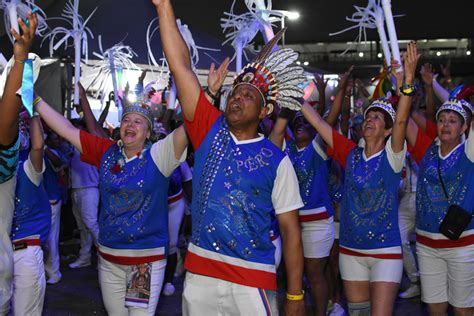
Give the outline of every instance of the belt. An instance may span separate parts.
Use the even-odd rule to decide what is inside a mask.
[[[25,249],[29,246],[40,246],[41,244],[40,239],[36,239],[24,239],[12,242],[13,250],[16,251],[18,250]]]

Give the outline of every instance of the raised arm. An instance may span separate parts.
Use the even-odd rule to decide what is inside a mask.
[[[87,97],[86,92],[83,86],[79,82],[80,104],[82,108],[87,129],[90,133],[100,137],[107,138],[108,138],[108,135],[107,135],[99,124],[94,115],[90,107],[89,101],[88,101]]]
[[[436,114],[433,86],[433,82],[435,78],[431,64],[425,63],[421,68],[420,73],[422,80],[424,84],[426,96],[426,118],[434,122],[436,121],[435,112]]]
[[[391,141],[391,145],[394,153],[398,153],[402,151],[404,147],[405,138],[412,99],[412,96],[402,94],[399,101],[397,109],[395,121],[393,125]],[[405,84],[409,85],[413,85],[415,76],[415,72],[418,60],[420,56],[417,51],[416,43],[412,42],[407,45],[407,52],[404,53],[404,76]]]
[[[449,99],[449,92],[434,78],[432,82],[433,90],[438,99],[443,103]]]
[[[36,172],[39,173],[42,171],[44,154],[44,143],[43,130],[41,122],[39,116],[33,116],[30,121],[30,137],[31,139],[30,158],[33,166]]]
[[[315,80],[318,91],[319,97],[318,112],[320,116],[324,116],[324,115],[326,108],[326,96],[325,92],[327,85],[328,80],[324,80],[324,75],[315,74]]]
[[[10,30],[15,40],[14,49],[14,57],[15,61],[7,77],[3,93],[3,97],[0,101],[0,145],[7,146],[13,143],[18,133],[18,118],[21,107],[21,99],[16,95],[16,91],[21,88],[22,77],[24,66],[24,62],[28,57],[28,53],[35,34],[37,23],[37,18],[36,14],[29,13],[28,17],[29,23],[27,27],[21,18],[17,19],[23,35],[18,34],[14,29]]]
[[[332,132],[332,127],[313,109],[309,103],[304,103],[302,106],[302,112],[305,118],[316,130],[320,135],[324,141],[329,147],[334,148]]]
[[[160,35],[163,49],[172,74],[176,84],[178,97],[184,114],[186,118],[191,121],[193,120],[201,89],[198,79],[192,68],[189,51],[187,45],[182,37],[177,25],[176,20],[170,0],[152,0],[157,10],[158,15]]]
[[[35,109],[40,115],[47,125],[59,135],[68,141],[82,153],[82,148],[80,140],[80,130],[73,126],[64,116],[59,113],[48,104],[40,97],[36,96],[37,104],[35,105]]]
[[[221,88],[228,73],[228,68],[230,61],[229,57],[225,59],[222,64],[217,68],[213,62],[211,65],[209,71],[207,80],[208,88],[206,92],[206,97],[208,101],[214,104],[216,99],[218,99],[220,94]]]
[[[332,106],[329,114],[326,120],[328,124],[334,127],[337,121],[338,117],[341,112],[344,103],[346,99],[346,92],[350,77],[354,66],[350,66],[348,70],[341,76],[340,81],[339,88],[337,92]]]

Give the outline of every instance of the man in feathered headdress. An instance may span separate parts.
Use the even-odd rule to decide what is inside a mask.
[[[273,213],[277,215],[283,244],[285,265],[287,272],[287,292],[285,308],[288,315],[304,315],[304,307],[302,286],[303,258],[297,209],[303,206],[299,193],[296,175],[288,157],[269,141],[257,132],[259,121],[272,111],[274,104],[295,109],[299,107],[298,97],[302,97],[304,93],[297,85],[305,80],[302,68],[292,65],[299,56],[289,48],[271,53],[282,34],[278,34],[263,49],[254,62],[246,66],[235,80],[223,114],[213,107],[207,99],[192,68],[188,49],[178,30],[170,0],[153,0],[158,12],[162,45],[177,87],[177,92],[183,112],[188,133],[195,149],[192,213],[193,223],[192,240],[188,249],[185,266],[188,271],[183,296],[183,315],[241,314],[246,315],[277,314],[275,251],[270,235]],[[211,68],[220,79],[226,76],[228,60],[217,69]],[[207,93],[214,96],[216,92],[208,89]]]

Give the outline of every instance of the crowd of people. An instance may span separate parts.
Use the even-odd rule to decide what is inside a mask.
[[[103,127],[109,105],[98,120],[94,117],[85,91],[81,86],[80,119],[68,120],[35,92],[31,117],[24,109],[19,94],[25,63],[33,58],[29,52],[37,24],[37,16],[30,12],[27,23],[20,19],[21,35],[14,30],[14,55],[2,76],[0,111],[0,315],[42,315],[46,285],[60,282],[59,232],[62,202],[70,198],[80,238],[80,254],[68,267],[75,269],[89,266],[94,245],[98,260],[98,279],[105,309],[109,315],[154,315],[161,295],[174,294],[173,278],[180,253],[179,242],[181,232],[190,235],[184,254],[186,272],[182,297],[183,315],[276,315],[282,311],[287,315],[305,315],[305,296],[309,296],[313,315],[392,315],[396,299],[420,296],[431,316],[446,315],[450,305],[455,315],[474,315],[474,163],[473,114],[474,90],[473,86],[453,87],[451,77],[439,83],[430,64],[420,65],[416,42],[409,42],[401,59],[385,67],[392,87],[385,97],[371,98],[361,80],[353,78],[353,66],[340,76],[338,90],[326,106],[325,81],[316,74],[319,103],[305,100],[303,87],[308,80],[302,68],[294,63],[298,56],[291,48],[273,49],[283,33],[279,32],[235,78],[228,90],[223,87],[230,61],[226,58],[220,66],[211,65],[206,87],[202,88],[190,60],[190,53],[176,23],[171,0],[152,0],[157,10],[162,45],[177,92],[183,118],[178,120],[171,105],[156,117],[148,105],[141,75],[136,90],[143,94],[137,103],[124,102],[119,127],[112,131]],[[284,304],[279,306],[277,272],[286,276]],[[405,269],[411,285],[402,291],[399,286]],[[412,252],[411,235],[416,234],[416,252]],[[225,104],[224,112],[218,107],[222,99]],[[354,106],[355,98],[364,105]]]

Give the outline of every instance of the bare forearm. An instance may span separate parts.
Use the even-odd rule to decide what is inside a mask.
[[[0,130],[2,131],[0,134],[0,145],[8,145],[13,142],[18,132],[18,117],[21,107],[21,99],[16,95],[16,91],[20,88],[21,84],[23,68],[23,64],[15,62],[7,78],[3,96],[0,102]]]
[[[295,210],[278,216],[282,240],[282,250],[286,268],[287,276],[287,292],[296,295],[302,293],[302,283],[304,263],[303,249],[302,247],[300,226],[298,218],[298,211]]]
[[[350,111],[351,105],[350,101],[350,97],[346,96],[345,95],[341,118],[341,130],[343,135],[347,137],[349,134],[349,127]]]
[[[80,104],[83,110],[84,118],[86,125],[87,130],[92,134],[98,136],[107,138],[107,136],[95,118],[95,117],[90,107],[89,100],[88,102],[87,97],[84,92],[80,99]]]
[[[326,120],[328,124],[334,127],[341,112],[345,96],[346,87],[345,86],[340,88],[337,92],[335,96],[335,98],[328,116]]]
[[[436,109],[435,108],[435,102],[434,97],[433,86],[425,85],[426,99],[426,118],[434,122],[436,121],[435,116]]]
[[[79,129],[75,128],[66,118],[55,110],[50,106],[42,99],[35,107],[36,110],[49,127],[59,135],[68,141],[74,146],[82,153],[82,147],[80,141],[80,133]]]
[[[279,148],[282,149],[287,125],[288,123],[288,119],[280,117],[278,117],[272,130],[269,136],[269,140],[275,145]]]
[[[332,131],[332,127],[325,121],[322,118],[308,103],[304,103],[302,107],[302,112],[306,120],[315,128],[327,145],[333,148]]]
[[[397,110],[396,117],[393,128],[392,133],[392,148],[395,153],[397,153],[403,150],[408,120],[412,100],[411,96],[402,95],[399,102]]]
[[[110,107],[110,102],[106,102],[105,108],[104,109],[101,113],[98,121],[98,125],[101,127],[103,126],[106,119],[108,115]]]
[[[172,6],[170,0],[163,0],[156,6],[159,20],[161,41],[164,52],[176,85],[180,103],[182,107],[185,117],[189,120],[193,120],[196,106],[200,92],[200,85],[198,80],[192,69],[189,51],[187,46],[178,28]]]
[[[433,80],[432,83],[432,85],[434,93],[441,102],[444,102],[448,100],[449,98],[449,92],[441,86],[437,80]]]

